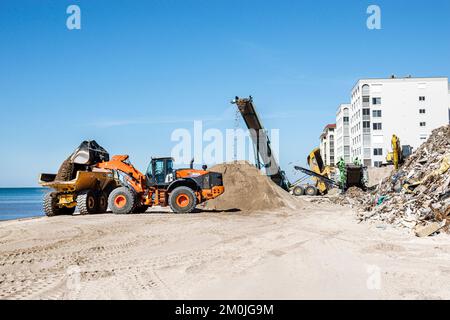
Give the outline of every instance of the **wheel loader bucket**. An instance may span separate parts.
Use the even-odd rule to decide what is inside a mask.
[[[109,161],[109,153],[94,140],[90,141],[83,141],[78,148],[74,151],[70,157],[71,162],[78,164],[85,165],[91,165],[105,161]]]

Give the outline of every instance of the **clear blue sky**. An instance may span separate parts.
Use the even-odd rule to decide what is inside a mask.
[[[392,74],[422,76],[450,76],[450,0],[421,1],[401,0],[349,1],[172,0],[127,1],[1,0],[0,5],[0,150],[0,186],[35,186],[39,172],[55,172],[63,159],[84,139],[95,139],[113,154],[128,153],[138,168],[144,169],[151,155],[169,155],[174,143],[170,141],[170,132],[179,127],[191,128],[193,120],[207,119],[208,127],[234,128],[229,101],[236,95],[242,96],[253,95],[266,127],[281,129],[280,164],[289,173],[294,162],[304,163],[307,153],[316,145],[323,125],[334,122],[337,104],[348,101],[351,87],[360,77],[384,77]],[[382,31],[366,29],[366,9],[371,4],[380,5],[382,12]],[[79,5],[82,13],[82,29],[70,31],[66,27],[66,7],[71,4]]]

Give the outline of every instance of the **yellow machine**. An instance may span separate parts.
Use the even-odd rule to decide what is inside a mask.
[[[391,140],[391,142],[392,152],[389,152],[386,157],[386,162],[392,164],[393,164],[395,169],[398,169],[399,165],[403,162],[403,157],[401,147],[400,140],[394,133],[391,139]]]
[[[39,182],[43,187],[52,188],[54,191],[47,193],[44,198],[44,210],[47,216],[73,214],[77,205],[78,205],[81,214],[93,213],[93,208],[98,212],[106,212],[108,205],[108,193],[118,186],[117,182],[110,171],[100,170],[95,171],[78,171],[74,179],[67,181],[56,181],[56,174],[41,174]]]
[[[403,164],[406,159],[412,152],[412,147],[409,145],[404,145],[402,146],[400,142],[400,138],[394,134],[393,135],[391,139],[391,143],[392,151],[387,154],[386,157],[386,163],[394,165],[394,169],[398,169],[401,164]]]
[[[321,156],[319,148],[314,148],[310,153],[307,158],[307,160],[310,170],[320,175],[331,179],[334,172],[334,170],[332,167],[324,165],[323,160]],[[312,178],[316,183],[316,188],[320,194],[324,194],[328,191],[328,187],[324,180],[313,176]]]

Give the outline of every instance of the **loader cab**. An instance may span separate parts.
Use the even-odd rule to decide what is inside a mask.
[[[174,177],[173,178],[174,173],[173,166],[173,158],[166,157],[164,158],[152,158],[146,173],[147,183],[148,186],[164,186],[169,184],[173,181]]]

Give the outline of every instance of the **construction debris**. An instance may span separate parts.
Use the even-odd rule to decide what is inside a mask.
[[[418,236],[424,236],[432,234],[440,230],[448,231],[450,222],[450,169],[450,125],[446,125],[433,131],[429,139],[418,148],[398,171],[393,171],[391,175],[381,181],[374,191],[368,193],[358,190],[349,189],[345,195],[336,200],[339,203],[359,208],[358,216],[361,221],[370,220],[393,224],[393,225],[415,231]]]

